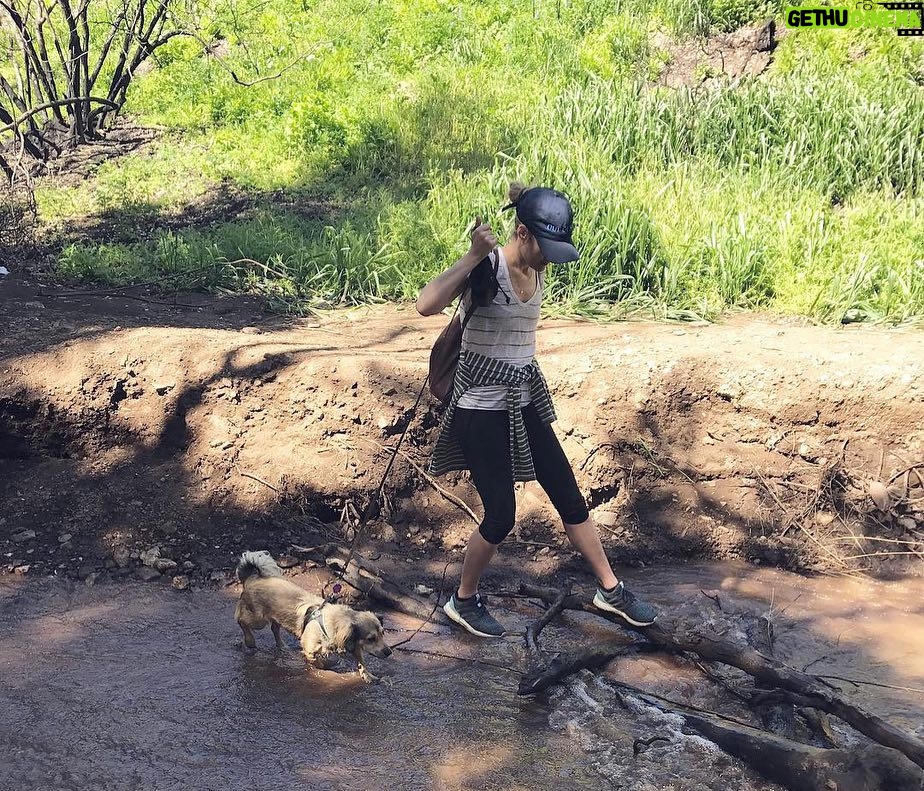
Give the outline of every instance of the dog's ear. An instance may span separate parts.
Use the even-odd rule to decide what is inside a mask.
[[[361,636],[360,634],[360,630],[354,622],[350,627],[348,634],[344,643],[344,651],[349,653],[356,651],[357,643]]]

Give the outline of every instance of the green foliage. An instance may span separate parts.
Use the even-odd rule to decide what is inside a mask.
[[[679,37],[699,36],[761,18],[775,7],[755,0],[544,0],[512,5],[434,0],[320,0],[298,7],[272,0],[247,18],[216,12],[205,28],[214,56],[189,39],[177,39],[160,52],[158,67],[135,83],[128,102],[141,121],[169,127],[155,149],[106,163],[76,191],[41,184],[37,197],[46,222],[65,224],[75,217],[101,213],[134,226],[207,198],[220,183],[250,192],[258,208],[246,218],[185,231],[145,234],[128,244],[75,244],[62,252],[59,269],[67,276],[119,282],[159,275],[192,287],[250,290],[268,294],[288,309],[380,299],[413,299],[422,283],[465,251],[465,228],[476,214],[488,218],[504,238],[511,218],[499,212],[510,179],[549,184],[570,193],[577,212],[581,263],[549,270],[550,311],[601,316],[642,309],[664,317],[715,316],[731,306],[806,313],[824,321],[863,320],[904,321],[923,315],[924,137],[923,45],[886,31],[794,31],[781,41],[766,75],[705,90],[659,88],[649,83],[668,51],[650,37],[662,25]],[[281,194],[289,206],[311,198],[333,207],[322,219],[308,219],[275,201]],[[229,72],[247,82],[278,75],[245,88]]]

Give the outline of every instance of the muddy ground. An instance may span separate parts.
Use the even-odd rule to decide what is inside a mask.
[[[22,575],[58,574],[90,581],[137,576],[178,585],[221,584],[241,549],[265,548],[296,563],[300,547],[351,540],[356,516],[377,486],[388,460],[386,451],[410,420],[408,435],[386,485],[383,511],[364,533],[367,551],[403,582],[437,586],[447,562],[456,561],[475,522],[422,475],[442,410],[427,394],[413,415],[430,345],[447,318],[420,318],[411,306],[375,306],[298,319],[270,314],[255,300],[184,294],[169,297],[139,290],[86,294],[43,283],[34,274],[0,277],[0,568]],[[924,365],[924,334],[914,330],[816,326],[765,316],[741,315],[712,326],[634,321],[606,325],[543,319],[538,333],[539,355],[559,411],[556,427],[614,560],[625,567],[709,559],[739,559],[804,571],[918,573],[924,546],[924,467]],[[488,586],[509,574],[585,579],[541,490],[533,482],[518,492],[519,524],[486,582]],[[479,513],[478,496],[464,474],[436,482]]]

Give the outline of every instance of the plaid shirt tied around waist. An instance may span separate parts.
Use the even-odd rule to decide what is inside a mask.
[[[452,397],[441,422],[440,432],[428,470],[431,475],[438,476],[450,471],[468,469],[461,447],[452,430],[453,419],[457,403],[465,391],[473,387],[500,385],[507,386],[506,401],[509,425],[510,454],[515,481],[536,480],[536,475],[520,404],[521,384],[528,383],[532,403],[542,422],[553,423],[557,418],[546,381],[535,358],[527,366],[518,366],[462,349],[454,381]]]

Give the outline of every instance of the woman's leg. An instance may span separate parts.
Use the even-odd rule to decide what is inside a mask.
[[[509,425],[506,411],[494,411],[457,409],[454,421],[454,428],[484,509],[484,517],[478,529],[473,532],[467,546],[458,593],[460,597],[466,598],[476,594],[481,576],[495,554],[498,546],[514,526],[516,509],[513,476],[509,450]]]
[[[533,406],[529,405],[523,409],[523,413],[538,481],[546,492],[562,519],[565,531],[571,543],[581,553],[602,588],[613,588],[618,582],[603,548],[598,529],[590,516],[576,482],[573,471],[551,425],[542,422]]]
[[[583,556],[598,580],[599,586],[592,603],[599,609],[618,615],[632,625],[643,626],[652,624],[658,616],[657,609],[635,597],[615,576],[603,548],[598,531],[588,511],[576,483],[572,469],[551,426],[541,422],[534,408],[527,406],[523,411],[538,480],[547,493],[562,519],[567,534],[572,544]]]
[[[471,535],[468,542],[464,558],[461,578],[458,588],[458,597],[463,598],[469,598],[477,593],[481,576],[496,553],[497,545],[490,543],[483,538],[477,528]]]

